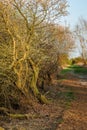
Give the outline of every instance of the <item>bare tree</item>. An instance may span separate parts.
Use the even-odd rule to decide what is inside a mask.
[[[78,45],[79,43],[78,49],[79,47],[79,52],[83,60],[83,63],[86,64],[87,56],[87,37],[86,39],[87,35],[87,21],[85,19],[81,18],[80,17],[78,25],[76,25],[76,31],[75,29],[77,40],[78,38]]]
[[[70,54],[72,53],[75,48],[75,41],[73,35],[73,34],[68,26],[62,26],[60,25],[56,27],[55,35],[56,33],[55,38],[56,36],[56,45],[57,51],[58,65],[60,69],[61,69],[63,61],[65,60],[65,56],[67,58],[69,58]]]
[[[1,16],[6,30],[11,40],[10,44],[11,48],[11,52],[12,58],[10,66],[9,64],[9,69],[12,69],[16,76],[16,80],[15,83],[17,87],[25,96],[29,101],[29,87],[30,87],[34,94],[34,96],[38,98],[41,102],[46,103],[48,102],[44,95],[41,94],[38,89],[36,84],[37,84],[38,75],[41,68],[41,64],[46,60],[48,59],[47,52],[46,53],[45,49],[47,45],[49,47],[52,41],[53,42],[54,41],[53,38],[51,40],[52,32],[51,35],[48,31],[48,33],[45,32],[50,30],[49,29],[49,27],[48,30],[47,29],[48,24],[54,23],[62,16],[68,15],[66,9],[68,5],[66,0],[44,0],[46,1],[40,0],[25,0],[27,1],[21,0],[3,0],[0,4],[4,5],[0,13]],[[30,78],[30,84],[28,88],[27,85],[26,86],[29,76],[29,69],[31,66],[32,72],[32,78]]]

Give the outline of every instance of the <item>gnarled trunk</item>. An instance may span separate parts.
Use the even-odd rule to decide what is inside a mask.
[[[48,104],[49,103],[45,96],[40,93],[37,87],[37,83],[39,72],[39,68],[33,65],[32,69],[33,67],[33,76],[31,82],[31,90],[32,90],[35,97],[42,103]]]

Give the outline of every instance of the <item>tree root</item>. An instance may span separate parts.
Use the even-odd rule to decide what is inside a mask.
[[[42,104],[49,104],[50,102],[44,95],[40,94],[40,98],[38,95],[37,97]]]
[[[11,118],[18,119],[30,119],[31,117],[31,119],[35,118],[39,118],[41,116],[38,114],[33,114],[27,113],[29,114],[9,114],[7,115]]]
[[[10,118],[19,119],[26,119],[33,118],[37,118],[41,117],[41,115],[37,113],[35,114],[27,113],[29,114],[14,114],[10,113],[10,110],[4,107],[0,107],[0,111],[2,114],[3,116],[3,114],[8,117]]]

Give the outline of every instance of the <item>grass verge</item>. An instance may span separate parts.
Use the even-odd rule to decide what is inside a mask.
[[[87,68],[83,66],[73,65],[72,65],[67,68],[62,70],[61,73],[61,74],[65,74],[70,72],[74,72],[76,74],[87,75]]]

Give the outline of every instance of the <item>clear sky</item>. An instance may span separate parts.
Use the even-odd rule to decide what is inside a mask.
[[[70,6],[68,9],[69,13],[70,14],[66,17],[62,19],[64,19],[64,22],[65,20],[68,25],[69,23],[71,27],[72,27],[77,24],[79,18],[82,17],[86,19],[87,19],[87,0],[67,0]]]

